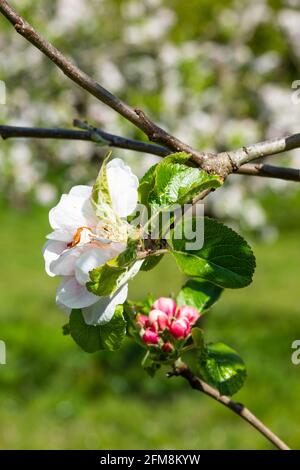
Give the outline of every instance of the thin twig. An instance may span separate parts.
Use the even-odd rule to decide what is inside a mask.
[[[174,371],[168,374],[169,377],[174,376],[180,376],[184,378],[188,381],[192,388],[202,392],[233,411],[262,434],[263,435],[280,450],[290,450],[290,448],[276,435],[265,425],[251,412],[243,405],[234,401],[228,397],[220,394],[216,389],[212,387],[201,379],[193,374],[193,373],[186,364],[180,362],[180,364],[174,368]]]
[[[300,169],[293,168],[279,167],[267,164],[258,163],[256,164],[246,164],[240,167],[237,173],[239,174],[251,176],[256,176],[274,178],[291,181],[300,182]]]
[[[154,256],[160,256],[171,252],[166,248],[162,248],[160,249],[150,249],[143,251],[138,252],[137,257],[139,260],[149,258],[147,257]]]
[[[74,130],[73,129],[51,128],[46,128],[24,127],[16,126],[0,125],[0,135],[4,140],[12,138],[27,138],[50,139],[73,140],[79,140],[88,141],[92,140],[90,132]]]
[[[56,128],[34,128],[26,127],[8,126],[0,125],[0,135],[3,139],[16,138],[39,138],[75,140],[91,141],[98,142],[100,141],[107,146],[132,150],[151,154],[163,157],[170,153],[170,151],[164,147],[149,143],[123,137],[105,132],[101,129],[94,127],[90,131],[86,130],[79,130]]]
[[[18,138],[58,139],[65,140],[77,140],[97,142],[101,142],[110,147],[121,148],[163,157],[170,154],[170,150],[162,146],[124,137],[106,132],[97,127],[86,125],[86,130],[79,130],[60,128],[41,128],[0,125],[0,135],[3,139]],[[279,179],[298,182],[300,181],[300,169],[273,166],[268,164],[257,163],[255,164],[244,164],[233,174],[274,178]],[[208,190],[195,197],[193,204],[203,199],[211,192]],[[78,120],[74,120],[74,126],[82,128],[82,121]],[[298,134],[294,136],[297,138]]]

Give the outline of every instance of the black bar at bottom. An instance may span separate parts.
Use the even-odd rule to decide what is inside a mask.
[[[236,464],[240,465],[258,462],[261,463],[274,463],[278,464],[288,462],[300,462],[300,456],[299,451],[219,451],[167,450],[162,451],[154,450],[137,451],[129,450],[120,451],[92,450],[78,450],[55,451],[48,450],[42,451],[24,450],[8,451],[2,450],[0,453],[0,465],[16,463],[22,465],[30,464],[32,469],[36,465],[40,467],[43,463],[47,465],[56,464],[84,464],[84,470],[88,470],[105,466],[120,466],[124,468],[136,468],[142,466],[156,465],[163,466],[182,466],[186,465],[197,466],[202,466],[206,464],[218,463],[223,465],[228,462],[231,466]]]

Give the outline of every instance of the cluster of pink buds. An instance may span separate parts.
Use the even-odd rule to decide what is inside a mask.
[[[139,331],[144,342],[149,345],[160,345],[163,351],[170,352],[173,350],[173,345],[169,342],[164,342],[161,337],[161,335],[166,329],[175,340],[182,340],[187,338],[191,330],[191,326],[195,324],[200,315],[199,311],[195,307],[184,306],[178,307],[175,301],[170,298],[161,297],[155,301],[149,315],[138,315],[136,320],[141,330]]]

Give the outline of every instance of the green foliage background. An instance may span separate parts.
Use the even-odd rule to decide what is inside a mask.
[[[7,366],[0,366],[0,448],[105,448],[270,449],[271,445],[230,412],[190,389],[179,379],[166,380],[163,371],[151,380],[140,368],[141,351],[128,343],[117,353],[84,354],[70,338],[62,336],[61,327],[66,320],[53,303],[57,281],[45,276],[40,251],[48,230],[47,207],[42,208],[37,193],[47,183],[59,193],[76,183],[87,184],[95,178],[102,151],[91,144],[59,142],[6,142],[0,144],[1,225],[0,246],[0,338],[7,343]],[[299,43],[282,26],[287,11],[299,19],[297,2],[278,0],[267,1],[191,0],[187,3],[177,0],[135,2],[122,0],[82,1],[86,12],[72,24],[69,19],[71,0],[47,2],[22,0],[14,3],[40,31],[71,56],[88,72],[112,85],[121,97],[144,108],[172,131],[186,135],[195,146],[220,149],[241,145],[266,136],[299,130],[299,107],[279,107],[280,114],[263,100],[271,84],[275,102],[280,91],[289,97],[292,81],[299,78]],[[300,447],[299,414],[300,368],[291,364],[291,343],[300,336],[300,315],[298,297],[299,273],[299,192],[293,183],[281,186],[233,176],[209,207],[220,218],[235,221],[240,217],[233,215],[232,203],[243,189],[242,205],[250,200],[262,207],[270,225],[280,232],[273,244],[254,243],[258,266],[253,285],[240,291],[227,292],[208,315],[203,325],[211,341],[223,341],[241,353],[247,365],[249,377],[243,390],[235,398],[244,403],[295,449]],[[0,108],[0,123],[70,127],[73,117],[86,118],[110,131],[121,132],[133,137],[141,137],[135,130],[74,86],[20,37],[0,17],[0,79],[6,82],[8,103]],[[150,291],[157,295],[177,292],[183,280],[171,260],[164,260],[155,271],[140,274],[131,285],[131,297],[141,299]],[[142,174],[154,161],[142,156],[138,157],[129,152],[114,152],[129,161]],[[116,79],[116,69],[123,75],[122,84]],[[173,15],[176,20],[168,27],[166,20]],[[174,88],[174,94],[166,98],[166,89]],[[246,216],[241,223],[242,230],[248,227]],[[296,150],[292,155],[294,166],[299,154]],[[201,128],[208,115],[214,118]],[[154,22],[147,27],[147,20],[154,16]],[[176,49],[180,58],[173,63]],[[284,164],[291,157],[283,156]]]
[[[70,337],[62,336],[61,328],[66,321],[54,303],[55,279],[49,279],[44,272],[42,259],[39,252],[47,226],[47,212],[38,210],[26,214],[2,213],[1,251],[0,316],[1,339],[7,343],[7,365],[0,367],[0,448],[66,448],[133,449],[138,448],[217,449],[221,448],[244,449],[272,449],[271,445],[261,436],[229,411],[200,394],[189,389],[181,379],[166,380],[163,370],[152,380],[141,368],[142,351],[130,343],[115,353],[98,353],[91,355],[83,352]],[[299,273],[299,244],[297,236],[284,234],[271,247],[260,244],[254,246],[258,264],[254,282],[250,287],[236,291],[228,291],[207,315],[204,326],[208,340],[225,342],[240,352],[247,365],[248,378],[244,387],[234,398],[244,403],[294,448],[299,448],[300,433],[298,424],[300,384],[299,380],[300,368],[291,363],[291,342],[299,338],[300,324],[298,295]],[[142,274],[131,284],[131,298],[142,299],[150,290],[157,295],[177,291],[183,281],[171,261],[163,261],[156,270]]]

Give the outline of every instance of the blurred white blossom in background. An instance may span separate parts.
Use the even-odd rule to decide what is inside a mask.
[[[45,182],[43,182],[36,186],[35,191],[35,196],[38,203],[44,206],[48,206],[50,205],[56,200],[57,196],[57,191],[54,185],[50,185],[52,184]]]
[[[124,1],[110,0],[58,0],[44,5],[36,1],[22,3],[22,9],[30,8],[30,19],[40,31],[103,85],[133,105],[143,108],[161,125],[193,146],[208,151],[220,151],[245,145],[268,138],[300,131],[300,106],[291,105],[291,82],[300,78],[300,68],[297,60],[300,56],[299,1],[286,0],[282,8],[276,7],[266,0],[216,2],[192,2],[188,10],[184,2],[171,2],[167,0]],[[71,127],[74,117],[85,119],[109,132],[141,139],[141,134],[122,118],[68,81],[42,54],[16,35],[12,28],[3,21],[4,28],[0,38],[0,48],[6,52],[0,55],[1,79],[9,83],[7,106],[0,106],[0,121],[4,124],[53,127]],[[11,202],[15,193],[25,198],[34,192],[34,200],[41,205],[52,204],[57,194],[76,184],[88,184],[97,174],[99,162],[107,150],[88,142],[7,140],[0,148],[0,181],[6,188]],[[243,228],[266,232],[268,216],[259,199],[267,191],[295,191],[296,185],[265,179],[231,176],[222,188],[207,198],[208,211],[234,224],[238,221]],[[121,150],[114,150],[114,155],[127,159],[140,177],[158,158]],[[299,149],[283,156],[284,161],[299,167]],[[276,157],[276,163],[281,163],[281,157]]]

